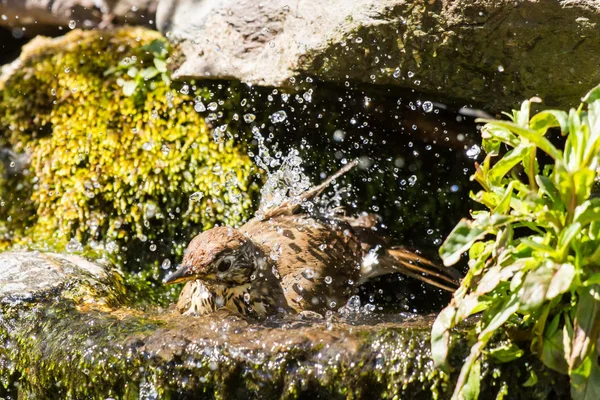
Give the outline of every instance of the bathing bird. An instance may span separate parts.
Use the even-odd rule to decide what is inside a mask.
[[[224,308],[243,315],[260,318],[279,313],[316,312],[321,314],[342,307],[355,292],[358,286],[377,276],[394,273],[400,273],[451,292],[458,287],[460,273],[454,269],[439,266],[416,254],[403,248],[393,246],[376,232],[377,216],[370,214],[348,217],[339,212],[319,212],[317,207],[305,207],[309,203],[315,201],[332,182],[357,165],[357,161],[351,161],[319,185],[307,190],[299,196],[265,210],[239,228],[215,227],[199,234],[189,242],[180,267],[165,280],[166,285],[187,282],[181,293],[177,306],[181,313],[200,315]]]

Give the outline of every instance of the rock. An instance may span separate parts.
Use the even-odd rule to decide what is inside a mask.
[[[26,36],[30,37],[42,33],[48,34],[54,32],[58,29],[91,28],[113,24],[121,25],[122,24],[152,26],[158,0],[40,0],[34,1],[12,0],[0,1],[0,26],[12,29],[15,36]]]
[[[77,297],[77,301],[98,304],[113,304],[123,297],[124,292],[120,275],[116,269],[91,262],[80,256],[49,253],[8,251],[0,254],[0,302],[11,307],[25,303],[40,302],[58,291],[70,290],[74,293],[85,285],[88,290],[80,291],[81,296]],[[69,288],[74,282],[79,288]]]
[[[462,103],[482,104],[486,109],[497,111],[517,107],[523,99],[536,95],[543,98],[547,106],[564,108],[578,105],[582,95],[600,79],[600,71],[593,55],[600,49],[600,5],[586,0],[528,0],[524,1],[504,0],[409,1],[403,0],[305,0],[291,3],[285,0],[161,0],[157,13],[157,27],[179,45],[180,57],[174,65],[176,78],[234,78],[255,84],[273,86],[289,85],[303,75],[326,81],[340,82],[351,81],[410,88],[441,98],[453,98]]]
[[[203,317],[183,317],[171,311],[128,308],[118,284],[117,273],[77,257],[35,253],[12,252],[0,254],[0,374],[0,397],[8,399],[25,398],[232,398],[412,398],[416,399],[449,398],[457,372],[448,375],[435,369],[430,359],[429,334],[432,317],[394,315],[333,317],[325,319],[294,316],[262,322],[249,321],[222,311]],[[568,379],[544,369],[534,357],[526,356],[516,362],[497,365],[491,360],[483,364],[482,398],[489,398],[509,386],[511,398],[560,398],[568,393]],[[460,334],[455,337],[451,360],[458,365],[469,351]],[[532,387],[521,385],[534,373],[538,383]],[[23,293],[31,293],[27,302],[13,300],[17,297],[23,299]],[[106,297],[120,300],[105,302]],[[83,298],[72,293],[86,294]]]

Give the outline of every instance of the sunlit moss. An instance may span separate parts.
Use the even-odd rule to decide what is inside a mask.
[[[20,229],[6,223],[1,242],[39,247],[39,243],[55,243],[55,247],[63,247],[71,240],[105,247],[115,253],[120,246],[127,269],[152,275],[157,272],[143,265],[147,261],[159,261],[172,255],[174,248],[180,249],[193,234],[217,224],[237,225],[250,215],[255,188],[252,184],[252,162],[240,146],[227,136],[217,144],[203,117],[194,110],[194,98],[175,87],[169,87],[159,76],[143,83],[133,95],[126,97],[116,74],[105,73],[127,57],[141,67],[153,65],[154,56],[146,47],[162,37],[157,32],[136,28],[127,28],[114,31],[74,31],[58,39],[36,39],[23,50],[20,68],[4,83],[0,97],[0,141],[17,153],[30,154],[29,175],[18,181],[27,197],[18,194],[5,178],[0,183],[0,193],[5,204],[1,209],[3,220],[14,217],[15,207],[30,202],[30,214],[24,219],[19,215]],[[196,94],[207,95],[207,90],[197,89]]]

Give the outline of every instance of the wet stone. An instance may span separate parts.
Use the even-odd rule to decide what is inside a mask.
[[[221,310],[203,317],[182,316],[172,308],[167,310],[156,308],[137,309],[129,307],[117,273],[109,268],[78,257],[36,253],[8,252],[0,254],[0,391],[0,398],[11,399],[119,398],[202,399],[384,398],[449,399],[458,370],[447,374],[435,369],[430,358],[429,333],[434,317],[408,314],[381,315],[360,313],[360,303],[353,304],[342,312],[324,317],[308,314],[269,318],[261,322],[248,320]],[[526,356],[517,362],[501,364],[488,360],[483,365],[482,398],[489,398],[510,385],[511,396],[536,398],[561,397],[568,392],[568,382],[563,377],[543,369],[535,357]],[[468,342],[459,332],[454,336],[450,360],[456,364],[468,354]],[[527,388],[522,385],[534,373],[538,384]]]

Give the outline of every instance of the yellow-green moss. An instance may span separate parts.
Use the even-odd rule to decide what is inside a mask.
[[[58,39],[36,39],[24,48],[19,69],[3,84],[0,97],[0,142],[18,153],[25,152],[32,158],[28,176],[20,180],[21,184],[30,186],[30,198],[15,197],[5,178],[0,184],[0,196],[6,203],[0,210],[4,222],[14,210],[14,202],[32,202],[32,214],[24,230],[11,229],[12,243],[31,244],[50,241],[64,244],[73,238],[85,245],[93,240],[104,245],[124,246],[133,257],[128,257],[131,266],[143,253],[168,255],[173,246],[181,246],[195,233],[219,223],[237,225],[250,214],[255,188],[252,184],[252,163],[241,146],[228,139],[216,144],[202,116],[194,110],[194,97],[167,85],[159,76],[143,83],[132,96],[126,96],[118,83],[119,75],[105,73],[127,57],[135,59],[139,67],[153,66],[154,56],[145,46],[162,39],[159,33],[138,28],[127,28],[113,31],[73,31]],[[200,201],[190,201],[190,196],[197,192],[202,194]],[[194,95],[206,95],[206,90],[198,89]]]

